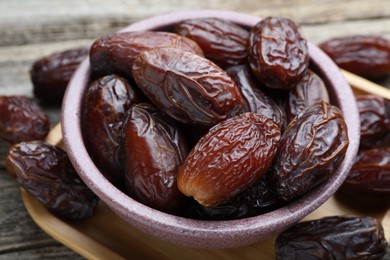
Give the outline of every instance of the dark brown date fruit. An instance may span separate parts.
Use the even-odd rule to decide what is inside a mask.
[[[31,99],[25,96],[0,96],[0,138],[1,138],[11,143],[16,143],[24,141],[37,140],[43,140],[49,132],[50,128],[50,123],[48,118],[43,111],[40,106]]]
[[[191,151],[181,167],[178,177],[178,186],[181,192],[187,196],[191,196],[202,205],[206,207],[215,207],[227,201],[231,198],[258,182],[267,171],[276,153],[277,148],[281,133],[279,127],[269,118],[259,114],[248,112],[226,120],[214,126],[200,140]]]
[[[326,54],[330,56],[338,66],[353,73],[357,74],[363,77],[374,79],[379,79],[390,75],[390,40],[384,38],[380,36],[370,35],[354,35],[350,36],[347,36],[330,39],[320,44],[319,46]]]
[[[296,86],[288,91],[288,100],[286,104],[286,111],[288,123],[296,116],[305,108],[316,102],[321,101],[325,101],[329,103],[329,95],[325,85],[321,78],[316,74],[308,69],[307,73]]]
[[[253,76],[251,72],[249,67],[245,65],[238,65],[229,68],[226,70],[227,74],[231,77],[236,84],[240,90],[244,101],[244,112],[252,112],[265,115],[275,122],[280,128],[282,131],[286,125],[286,119],[285,114],[273,100],[264,93],[261,89],[260,85]]]
[[[91,47],[90,54],[90,60],[92,71],[98,75],[118,74],[127,78],[128,79],[132,77],[132,67],[134,60],[138,54],[144,51],[158,47],[174,47],[189,51],[199,55],[203,56],[203,52],[197,44],[190,39],[173,33],[165,32],[160,32],[147,31],[143,32],[128,32],[112,34],[101,38],[95,41]]]
[[[177,175],[180,167],[188,153],[188,149],[183,136],[176,122],[155,108],[152,104],[140,103],[132,106],[128,112],[125,120],[123,133],[124,147],[124,162],[126,174],[126,184],[129,195],[135,199],[146,205],[159,210],[175,214],[184,203],[185,196],[178,190],[177,183]]]
[[[390,196],[390,148],[383,148],[381,149],[373,149],[362,151],[359,154],[347,178],[342,185],[342,189],[345,191],[377,195],[383,196],[384,195]]]
[[[381,136],[390,130],[390,101],[382,97],[373,95],[362,95],[356,97],[357,105],[359,110],[361,139],[369,139]]]
[[[195,201],[192,203],[185,213],[185,216],[190,218],[208,220],[225,220],[240,219],[255,216],[269,212],[283,205],[283,202],[277,198],[277,197],[273,192],[267,180],[267,174],[262,177],[260,181],[221,205],[214,207],[207,208],[203,206]]]
[[[84,96],[82,114],[82,128],[86,147],[93,161],[101,171],[105,177],[115,185],[124,182],[124,172],[121,159],[122,153],[121,149],[122,135],[122,127],[126,112],[138,99],[131,85],[122,77],[115,75],[108,75],[91,82]]]
[[[273,173],[273,180],[278,196],[284,200],[289,201],[305,193],[321,183],[325,182],[328,178],[338,167],[344,158],[349,142],[347,128],[342,113],[338,108],[323,101],[314,104],[303,110],[287,127],[281,139],[275,162],[272,169]]]
[[[34,95],[44,103],[53,103],[60,104],[61,102],[67,86],[74,72],[82,61],[88,57],[89,49],[84,47],[80,48],[72,49],[54,53],[48,56],[42,58],[34,62],[30,70],[30,77],[34,87],[33,89]]]
[[[249,64],[256,78],[270,88],[292,89],[299,82],[306,73],[309,63],[309,57],[308,48],[306,40],[301,34],[297,25],[292,21],[286,18],[274,17],[267,17],[255,25],[251,30],[249,40],[248,52]]]
[[[231,22],[231,21],[215,18],[198,18],[196,19],[189,19],[178,23],[176,26],[174,31],[180,35],[187,37],[195,41],[201,48],[204,52],[204,56],[223,68],[240,64],[245,64],[247,61],[247,46],[249,35],[248,31],[238,25]]]
[[[6,169],[28,193],[32,195],[48,209],[58,215],[62,217],[74,219],[81,219],[90,217],[93,213],[98,200],[96,196],[82,181],[74,169],[68,158],[67,154],[61,149],[41,141],[31,141],[16,144],[11,148],[6,159]]]
[[[375,219],[370,217],[340,216],[332,216],[315,220],[302,222],[295,225],[282,233],[277,237],[275,245],[277,259],[289,259],[293,260],[310,259],[327,259],[331,260],[336,259],[380,259],[386,252],[388,244],[384,236],[383,226]]]
[[[169,115],[182,123],[186,123],[211,126],[225,119],[236,115],[242,112],[243,106],[243,101],[239,89],[226,72],[207,59],[187,51],[176,48],[158,48],[151,50],[142,52],[134,61],[133,72],[134,78],[138,86],[150,100],[159,108]]]

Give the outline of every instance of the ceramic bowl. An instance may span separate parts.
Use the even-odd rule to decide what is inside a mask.
[[[84,61],[75,73],[67,89],[62,108],[62,129],[64,144],[73,165],[86,184],[115,212],[122,218],[140,230],[158,238],[180,245],[201,248],[228,248],[248,245],[274,236],[300,220],[317,208],[335,193],[346,177],[350,169],[359,145],[359,121],[358,112],[353,92],[335,64],[318,48],[313,44],[309,42],[309,51],[311,58],[311,68],[317,72],[326,83],[332,100],[343,112],[348,129],[350,143],[345,158],[340,166],[327,182],[317,187],[310,192],[283,207],[263,215],[238,220],[222,221],[212,221],[194,220],[167,214],[148,207],[134,200],[111,184],[99,171],[91,159],[84,144],[80,123],[80,114],[82,100],[90,75],[90,66],[88,60]],[[123,29],[122,31],[161,30],[169,30],[175,24],[183,19],[205,17],[216,17],[230,20],[244,27],[253,27],[261,18],[246,14],[227,11],[214,11],[204,10],[173,13],[157,16],[137,22]]]

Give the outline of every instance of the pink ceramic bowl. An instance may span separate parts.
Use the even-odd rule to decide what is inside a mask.
[[[340,167],[328,181],[288,205],[266,214],[240,220],[222,221],[205,221],[188,219],[167,214],[153,209],[134,200],[119,190],[103,177],[90,158],[83,141],[80,123],[80,113],[83,96],[90,74],[90,68],[89,61],[84,61],[79,67],[69,85],[64,99],[62,111],[62,127],[64,143],[72,163],[81,177],[90,188],[110,207],[121,217],[140,230],[164,240],[181,245],[202,248],[227,248],[248,245],[271,237],[278,234],[316,209],[335,193],[346,177],[350,169],[359,145],[359,118],[354,96],[350,87],[334,63],[318,48],[313,44],[309,43],[309,50],[312,62],[311,66],[322,78],[326,83],[334,103],[338,105],[344,114],[347,125],[350,142],[345,158]],[[170,28],[176,23],[186,18],[214,17],[228,19],[238,24],[249,28],[258,22],[261,18],[245,14],[226,11],[197,11],[181,12],[152,17],[133,24],[121,31],[158,30],[166,30]]]

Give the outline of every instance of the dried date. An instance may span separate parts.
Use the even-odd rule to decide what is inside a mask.
[[[329,95],[325,85],[321,78],[313,72],[309,70],[305,76],[300,80],[296,87],[291,89],[288,92],[288,100],[286,103],[286,111],[287,117],[288,123],[296,116],[305,108],[316,102],[321,101],[325,101],[329,103]]]
[[[180,35],[187,37],[197,42],[200,47],[204,51],[205,57],[209,59],[218,65],[224,68],[240,64],[245,64],[247,61],[247,45],[249,36],[249,32],[240,26],[230,21],[216,18],[198,18],[196,19],[189,19],[178,23],[175,27],[174,31]]]
[[[287,127],[281,139],[275,162],[272,169],[273,173],[273,184],[279,197],[284,200],[289,201],[305,193],[326,180],[338,167],[343,159],[349,143],[347,129],[342,113],[338,108],[322,101],[314,104],[303,110]]]
[[[390,75],[390,40],[387,39],[380,36],[370,35],[353,35],[351,36],[347,36],[330,39],[320,44],[319,47],[334,60],[335,63],[340,67],[351,72],[367,78],[375,79],[379,79]]]
[[[302,36],[297,25],[292,21],[286,18],[274,17],[267,17],[251,28],[248,47],[248,57],[250,66],[256,78],[270,88],[274,88],[291,89],[299,82],[306,73],[309,63],[309,56],[307,43],[306,39]]]
[[[31,99],[25,96],[0,96],[0,137],[5,140],[11,143],[16,143],[24,141],[37,140],[43,140],[49,132],[50,128],[50,123],[48,118],[39,105],[37,104]]]
[[[338,216],[332,216],[316,220],[308,221],[299,223],[282,233],[277,237],[275,245],[277,259],[346,259],[380,259],[386,252],[388,244],[384,236],[383,226],[375,219],[370,217]]]
[[[379,96],[369,95],[361,95],[356,98],[358,108],[359,112],[361,132],[361,139],[370,139],[374,138],[379,137],[386,133],[390,130],[390,101],[384,98]]]
[[[243,101],[239,89],[226,72],[210,61],[193,53],[176,48],[158,48],[151,50],[142,52],[134,61],[133,70],[133,76],[138,86],[150,100],[159,108],[169,115],[182,123],[186,123],[211,126],[225,119],[236,115],[242,112],[243,106]]]
[[[191,151],[181,167],[178,177],[178,186],[181,192],[188,196],[192,196],[197,201],[205,207],[213,207],[221,204],[258,182],[268,169],[275,155],[281,133],[279,127],[269,118],[252,112],[248,112],[226,120],[214,126],[200,140]]]
[[[185,213],[185,216],[191,218],[209,220],[228,220],[246,218],[269,212],[283,205],[283,202],[277,198],[277,197],[273,192],[269,184],[267,174],[260,179],[260,181],[234,197],[228,201],[215,207],[211,207],[207,208],[203,206],[195,201],[192,203]]]
[[[126,183],[128,194],[135,199],[149,206],[162,211],[172,213],[176,213],[184,203],[185,196],[178,190],[177,183],[177,176],[180,166],[188,154],[188,150],[186,142],[176,122],[155,108],[152,104],[141,103],[132,106],[128,112],[124,124],[123,134],[124,150],[124,163],[126,175]]]
[[[174,47],[189,51],[199,55],[203,56],[203,52],[197,44],[190,39],[173,33],[165,32],[159,32],[148,31],[144,32],[128,32],[112,34],[101,38],[95,41],[91,47],[90,56],[90,61],[93,72],[99,75],[118,74],[129,79],[132,77],[132,67],[134,60],[138,54],[144,51],[158,47]]]
[[[90,155],[94,162],[98,167],[106,178],[114,184],[118,184],[124,181],[124,173],[121,160],[122,153],[121,148],[122,136],[121,132],[124,118],[127,111],[134,103],[138,102],[137,95],[128,81],[121,77],[116,75],[108,75],[91,82],[84,96],[82,114],[82,127],[85,144]]]
[[[359,154],[348,176],[342,186],[342,190],[352,192],[356,192],[362,194],[385,195],[390,196],[390,148],[383,148],[381,149],[373,149],[362,151]]]
[[[240,90],[244,101],[244,111],[248,112],[252,112],[262,114],[268,117],[274,121],[280,128],[282,131],[286,125],[286,117],[284,111],[280,109],[278,105],[269,97],[262,91],[260,85],[253,76],[248,66],[244,65],[238,65],[229,68],[226,70],[227,74],[231,77],[236,84]]]
[[[11,147],[6,159],[6,169],[28,193],[32,195],[48,209],[61,217],[76,219],[88,218],[92,215],[98,200],[94,194],[82,181],[74,169],[68,158],[66,153],[61,149],[41,141],[31,141],[16,144]]]
[[[30,77],[34,87],[33,89],[34,95],[44,103],[55,103],[59,104],[61,102],[67,86],[74,72],[82,61],[88,57],[89,49],[84,47],[80,48],[72,49],[54,53],[48,56],[42,58],[34,62],[30,70]]]

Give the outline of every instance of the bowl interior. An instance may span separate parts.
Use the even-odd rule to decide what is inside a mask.
[[[134,200],[112,185],[98,170],[88,154],[83,141],[80,120],[81,103],[90,77],[90,67],[88,59],[83,62],[73,76],[69,84],[64,98],[62,110],[62,128],[64,143],[72,163],[84,182],[110,207],[125,220],[139,229],[160,238],[180,245],[204,248],[225,248],[243,246],[263,240],[279,233],[312,212],[332,196],[346,178],[358,149],[360,127],[357,107],[354,96],[350,87],[336,65],[317,47],[309,42],[309,51],[311,58],[311,68],[316,71],[325,82],[332,98],[332,102],[340,108],[344,115],[347,126],[350,143],[344,159],[341,165],[326,183],[322,184],[303,196],[283,207],[265,214],[245,219],[224,221],[210,221],[196,220],[170,215],[150,208]],[[213,17],[230,20],[244,27],[250,28],[258,22],[261,18],[245,14],[227,11],[205,11],[197,11],[181,12],[157,16],[133,24],[120,31],[169,30],[179,21],[190,18]]]

